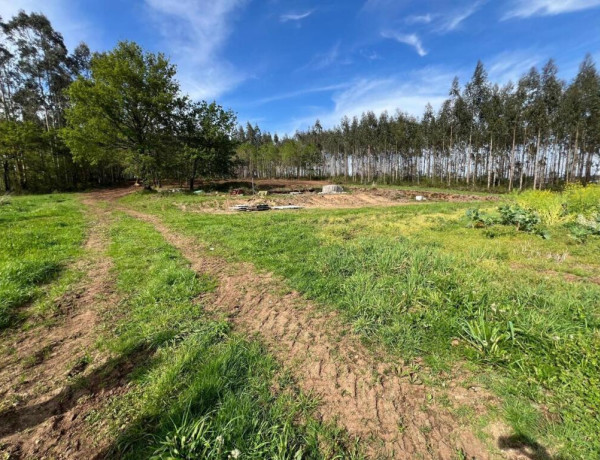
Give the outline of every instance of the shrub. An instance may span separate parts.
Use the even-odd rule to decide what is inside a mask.
[[[541,220],[538,214],[529,209],[524,209],[517,205],[506,205],[498,208],[501,215],[500,222],[504,225],[514,225],[517,230],[528,232],[535,232]]]

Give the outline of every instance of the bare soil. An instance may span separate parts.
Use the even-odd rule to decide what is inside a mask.
[[[173,232],[156,217],[140,213],[116,204],[115,200],[135,189],[98,190],[83,198],[94,219],[86,246],[89,255],[81,263],[86,276],[80,287],[60,300],[62,308],[55,326],[24,329],[4,335],[0,360],[0,395],[3,402],[0,408],[0,452],[11,458],[105,458],[111,441],[106,428],[95,426],[93,434],[84,418],[111,398],[128,390],[128,374],[143,357],[138,355],[115,360],[99,354],[93,345],[101,329],[100,312],[108,310],[119,300],[113,288],[110,259],[104,256],[107,241],[104,234],[110,209],[118,208],[137,218],[152,223],[159,232],[189,260],[194,270],[216,276],[219,286],[213,298],[204,300],[215,312],[226,316],[241,333],[259,338],[294,377],[301,388],[319,399],[318,413],[324,420],[336,422],[361,441],[372,457],[454,459],[528,458],[526,453],[508,443],[505,451],[491,448],[474,435],[471,429],[449,411],[448,407],[468,407],[476,417],[486,413],[486,406],[496,404],[495,398],[480,388],[465,387],[464,382],[449,375],[443,386],[427,387],[420,380],[425,371],[419,361],[399,361],[366,347],[351,333],[334,312],[327,312],[285,287],[284,281],[268,273],[260,273],[250,264],[231,263],[212,256],[194,240]],[[344,195],[299,195],[295,197],[330,207],[401,204],[403,198],[370,192]],[[495,425],[490,443],[501,447],[508,431],[503,425]]]
[[[229,209],[237,205],[244,204],[253,205],[265,203],[271,206],[293,205],[315,209],[330,209],[397,206],[416,204],[424,205],[430,202],[444,201],[457,202],[484,201],[494,201],[499,198],[492,196],[488,196],[407,190],[367,188],[350,188],[347,192],[339,194],[321,194],[314,190],[315,183],[275,181],[264,185],[264,188],[277,191],[264,196],[254,195],[225,195],[225,200],[206,200],[190,205],[182,205],[182,210],[194,212],[234,212]],[[425,197],[425,201],[416,201],[417,196]],[[283,193],[287,190],[300,190],[299,192]],[[323,183],[319,182],[319,188]]]
[[[113,290],[110,259],[104,256],[106,241],[104,234],[107,213],[97,206],[97,198],[88,197],[84,201],[88,204],[93,222],[85,245],[86,255],[75,268],[84,272],[84,280],[56,302],[59,307],[51,326],[38,326],[32,321],[27,327],[5,333],[2,339],[2,352],[0,356],[0,394],[3,402],[0,408],[0,452],[7,458],[93,458],[105,449],[109,441],[105,436],[91,436],[85,417],[90,411],[101,406],[107,399],[125,388],[122,377],[128,367],[123,363],[117,363],[100,354],[93,345],[97,337],[101,310],[115,304],[118,300]]]
[[[353,436],[358,436],[372,458],[387,457],[401,459],[428,458],[434,459],[475,458],[480,459],[503,458],[520,458],[489,447],[474,435],[470,428],[454,417],[442,402],[446,400],[454,407],[466,406],[477,416],[484,414],[487,406],[496,404],[495,399],[481,388],[464,388],[458,379],[448,378],[445,387],[427,387],[422,384],[420,374],[423,370],[419,362],[397,362],[366,348],[346,328],[335,313],[324,311],[297,293],[285,288],[283,281],[268,273],[260,273],[250,264],[229,263],[222,259],[207,255],[196,241],[173,232],[156,217],[123,208],[130,215],[153,224],[168,242],[180,250],[198,273],[208,273],[217,278],[218,287],[213,299],[205,300],[215,311],[224,313],[239,331],[259,338],[294,377],[302,390],[317,397],[320,401],[318,412],[324,420],[336,422]],[[504,426],[492,443],[497,446],[502,435],[508,431]]]

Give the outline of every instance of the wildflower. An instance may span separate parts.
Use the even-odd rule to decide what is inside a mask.
[[[222,446],[224,443],[224,439],[222,435],[218,435],[216,439],[217,444],[220,446]]]
[[[235,450],[232,450],[229,456],[230,458],[234,459],[238,459],[240,457],[241,453],[241,451],[237,449],[233,449]]]

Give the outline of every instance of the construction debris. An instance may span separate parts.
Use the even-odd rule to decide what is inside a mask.
[[[427,198],[421,195],[417,195],[416,197],[415,195],[415,200],[418,201],[425,201],[426,199]]]
[[[332,194],[343,193],[343,188],[339,185],[324,185],[321,194]]]
[[[242,204],[231,207],[230,210],[243,212],[260,211],[266,211],[271,209],[271,207],[267,204],[249,205],[243,204]]]
[[[292,205],[284,205],[282,206],[275,206],[271,207],[271,209],[276,210],[285,210],[296,209],[300,209],[304,208],[302,206]]]

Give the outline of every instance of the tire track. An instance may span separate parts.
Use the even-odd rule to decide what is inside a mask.
[[[412,367],[388,362],[376,357],[348,332],[335,313],[325,313],[295,292],[280,294],[283,283],[270,274],[258,273],[252,265],[247,263],[231,263],[213,256],[207,256],[197,241],[174,232],[157,217],[123,207],[118,208],[129,215],[152,224],[170,244],[177,248],[190,263],[196,272],[210,274],[218,280],[218,287],[210,304],[215,311],[225,313],[237,329],[249,335],[259,337],[283,365],[291,370],[303,391],[319,397],[319,414],[324,420],[336,422],[353,436],[360,438],[370,456],[376,458],[387,457],[401,459],[425,458],[438,459],[469,458],[486,459],[507,457],[498,451],[493,452],[436,401],[442,390],[414,383]],[[494,398],[480,391],[476,395],[452,381],[443,393],[459,405],[468,405],[478,414],[485,412],[486,404],[494,402]]]

